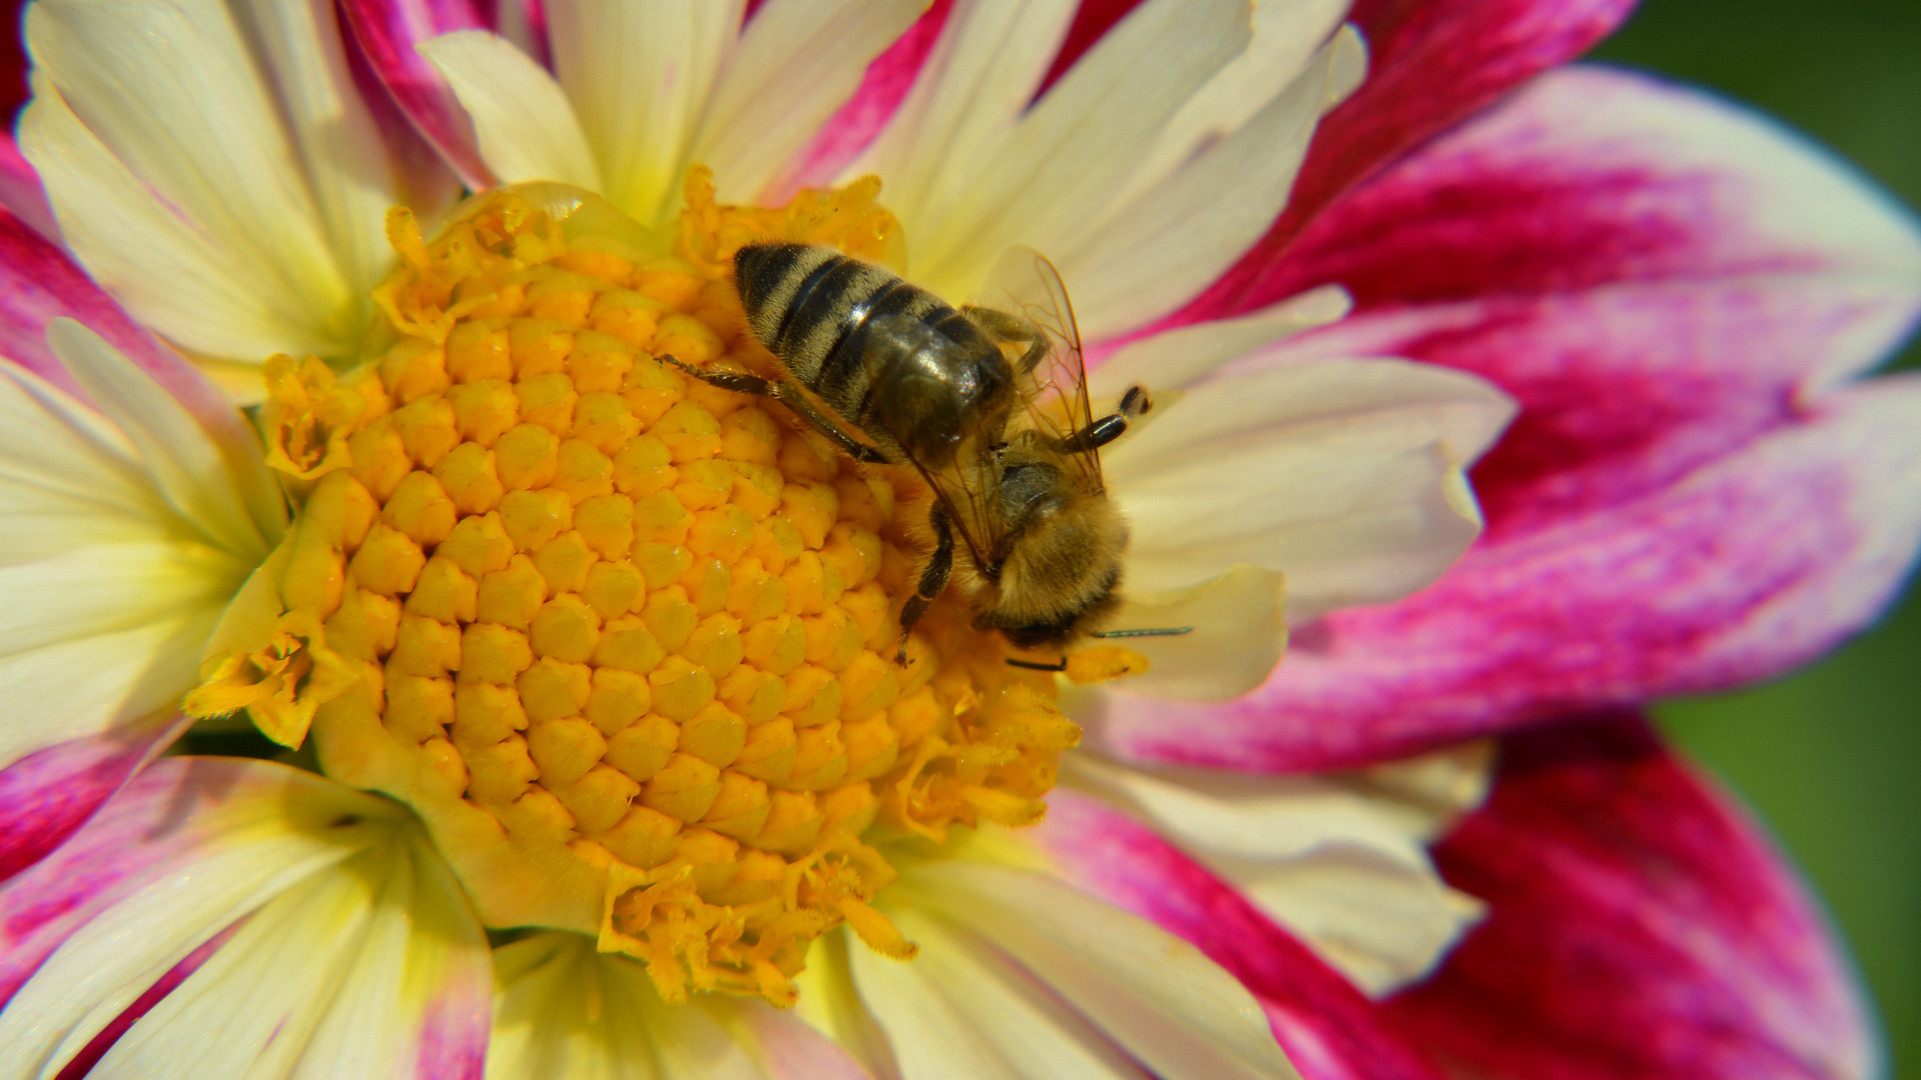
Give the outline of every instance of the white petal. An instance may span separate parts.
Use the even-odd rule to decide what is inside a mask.
[[[1418,825],[1422,819],[1389,799],[1367,797],[1337,780],[1319,776],[1281,776],[1179,768],[1149,770],[1122,765],[1090,754],[1073,754],[1063,767],[1074,785],[1094,792],[1152,822],[1158,830],[1192,850],[1248,859],[1276,861],[1298,858],[1329,846],[1358,847],[1402,865],[1424,869],[1428,864]]]
[[[1131,589],[1123,581],[1124,605],[1112,621],[1112,630],[1193,628],[1183,635],[1131,638],[1119,643],[1147,657],[1151,666],[1145,673],[1131,677],[1118,688],[1128,693],[1190,701],[1215,701],[1236,697],[1261,685],[1281,660],[1289,635],[1284,610],[1285,578],[1280,573],[1241,563],[1214,579],[1185,590],[1158,593]]]
[[[9,599],[0,608],[0,656],[156,623],[170,623],[179,615],[200,609],[221,610],[233,588],[221,597],[222,584],[239,585],[231,576],[232,562],[222,557],[194,560],[194,553],[173,544],[98,544],[62,555],[0,569],[0,593]]]
[[[467,30],[437,37],[416,47],[445,78],[474,123],[483,159],[498,179],[508,183],[533,180],[556,180],[596,191],[601,190],[602,175],[570,102],[554,77],[505,39],[485,31]]]
[[[1246,50],[1223,68],[1188,100],[1160,132],[1154,146],[1127,189],[1128,198],[1160,181],[1199,150],[1239,130],[1298,79],[1321,46],[1330,38],[1350,6],[1349,0],[1258,0],[1253,7],[1252,40]]]
[[[0,769],[43,747],[97,733],[177,706],[182,695],[197,683],[196,672],[203,646],[218,616],[218,608],[206,608],[124,630],[83,637],[0,657],[0,700],[6,700],[11,716],[0,728]]]
[[[1247,0],[1147,0],[1106,35],[1022,119],[959,201],[932,220],[902,220],[914,246],[914,275],[940,295],[969,297],[1003,250],[1018,242],[1049,253],[1107,209],[1112,195],[1142,160],[1162,126],[1196,90],[1246,47],[1251,35]]]
[[[642,966],[622,957],[596,953],[592,939],[582,935],[544,931],[496,951],[498,997],[486,1076],[500,1080],[560,1076],[618,1080],[764,1080],[766,1075],[745,1047],[701,1005],[674,1007],[661,1002]]]
[[[907,964],[881,957],[856,943],[850,946],[851,965],[861,996],[887,1031],[904,1080],[933,1080],[946,1077],[1019,1078],[1023,1080],[1146,1080],[1145,1074],[1110,1041],[979,936],[913,909],[897,908],[890,913],[900,930],[921,947],[920,955]]]
[[[1149,591],[1187,587],[1243,562],[1276,570],[1288,576],[1288,619],[1296,625],[1335,606],[1384,602],[1428,583],[1478,534],[1481,522],[1460,470],[1483,450],[1512,415],[1512,402],[1498,390],[1473,376],[1400,361],[1339,361],[1292,366],[1256,375],[1221,378],[1188,392],[1154,424],[1123,439],[1103,455],[1103,469],[1133,528],[1125,576],[1131,588]]]
[[[883,176],[887,206],[906,223],[934,222],[974,181],[1026,110],[1057,53],[1078,5],[1072,0],[960,0],[949,13],[940,38],[912,89],[873,146],[842,174],[845,181],[872,172]]]
[[[1126,344],[1088,373],[1089,394],[1097,401],[1117,400],[1126,388],[1137,383],[1155,390],[1185,387],[1209,375],[1229,361],[1302,332],[1340,320],[1352,309],[1352,299],[1340,286],[1323,286],[1244,316],[1183,326]]]
[[[1065,761],[1063,783],[1095,793],[1148,822],[1235,887],[1367,993],[1380,995],[1425,975],[1484,909],[1477,901],[1446,886],[1432,865],[1423,846],[1467,804],[1457,801],[1483,790],[1490,757],[1482,748],[1410,761],[1380,775],[1272,776],[1187,768],[1139,769],[1083,753]]]
[[[225,456],[196,420],[177,401],[95,333],[69,318],[54,319],[48,329],[48,344],[98,406],[137,449],[154,482],[184,520],[205,533],[212,542],[236,556],[256,563],[268,553],[268,539],[251,516]]]
[[[289,3],[278,0],[247,0],[247,13],[289,123],[331,247],[356,296],[378,284],[393,262],[392,248],[385,239],[384,217],[388,208],[402,201],[380,134],[347,69],[335,6],[323,0]]]
[[[223,331],[209,313],[192,314],[223,294],[204,291],[210,281],[124,280],[130,270],[161,270],[164,259],[133,259],[107,250],[130,239],[109,230],[126,222],[130,191],[101,206],[90,198],[101,186],[124,187],[126,178],[42,172],[65,231],[70,220],[81,227],[66,237],[97,279],[114,288],[145,320],[197,350],[247,360],[318,341],[328,355],[344,352],[359,336],[349,317],[360,302],[329,247],[327,230],[305,181],[300,158],[281,123],[277,95],[263,81],[226,6],[213,0],[76,2],[56,0],[29,8],[26,25],[38,79],[56,90],[101,144],[158,202],[144,214],[177,214],[187,236],[159,234],[140,238],[144,247],[189,240],[173,258],[190,266],[217,252],[229,284],[240,287],[242,315],[260,307],[291,323],[298,333],[254,355],[234,351],[240,331]],[[74,149],[70,145],[28,148],[38,169],[43,158]],[[73,162],[99,171],[99,162]]]
[[[119,542],[162,539],[172,510],[158,494],[133,445],[106,419],[34,375],[10,363],[0,362],[0,565],[24,562],[70,551],[89,542]]]
[[[430,1013],[451,1007],[468,1012],[475,1056],[484,1038],[492,968],[485,937],[445,867],[426,844],[397,839],[310,878],[257,911],[219,951],[124,1034],[89,1075],[105,1078],[276,1076],[312,1080],[383,1075],[432,1077],[420,1059],[425,1037],[451,1034],[427,1030]]]
[[[274,287],[272,275],[260,273],[242,253],[170,210],[80,122],[59,94],[36,77],[35,95],[18,122],[20,146],[42,180],[60,223],[62,238],[94,278],[149,327],[197,352],[255,362],[275,352],[324,353],[336,344],[317,332],[301,295]]]
[[[717,74],[739,28],[744,6],[743,0],[664,0],[652,3],[624,3],[601,0],[557,0],[546,8],[556,70],[606,182],[603,195],[643,222],[659,222],[678,202],[692,138]]]
[[[1175,310],[1211,283],[1263,235],[1280,212],[1306,154],[1310,136],[1328,98],[1336,46],[1330,44],[1295,82],[1238,130],[1197,153],[1160,182],[1100,217],[1087,219],[1076,234],[1061,237],[1053,255],[1066,281],[1073,283],[1075,309],[1084,334],[1095,340],[1149,323]]]
[[[754,202],[787,161],[800,151],[820,127],[857,89],[869,63],[911,25],[929,5],[930,0],[769,0],[749,23],[717,83],[693,145],[692,160],[710,165],[714,170],[717,193],[721,202]]]
[[[0,594],[0,697],[12,709],[12,719],[0,726],[0,764],[56,742],[89,735],[172,706],[194,680],[202,644],[247,568],[247,560],[215,546],[164,499],[133,444],[106,419],[21,369],[0,364]],[[102,401],[117,402],[114,380],[123,375],[134,389],[127,405],[145,424],[142,442],[158,444],[157,469],[212,453],[208,439],[164,392],[137,372],[109,371]],[[205,461],[183,465],[177,472],[204,467]]]
[[[14,958],[50,952],[0,1013],[0,1078],[50,1077],[153,983],[203,942],[279,895],[389,835],[401,818],[391,804],[283,765],[227,759],[165,759],[148,767],[59,850],[0,886],[0,937]],[[214,1025],[195,1032],[204,1041]]]
[[[1263,1011],[1244,987],[1192,946],[1153,925],[1042,873],[971,861],[949,860],[916,869],[894,887],[912,895],[901,902],[924,906],[973,931],[1001,949],[1131,1055],[1166,1080],[1230,1080],[1240,1078],[1297,1076],[1275,1041]]]

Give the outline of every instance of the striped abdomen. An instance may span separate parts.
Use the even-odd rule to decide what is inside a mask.
[[[907,283],[885,269],[847,257],[831,247],[790,244],[744,246],[736,255],[737,284],[751,330],[802,384],[894,458],[905,456],[931,469],[946,466],[964,435],[1003,416],[1013,396],[1012,372],[998,347],[962,314],[927,291]]]

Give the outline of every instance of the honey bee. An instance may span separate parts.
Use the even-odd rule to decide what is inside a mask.
[[[786,369],[787,381],[677,366],[714,386],[778,399],[859,462],[914,466],[934,491],[927,518],[935,544],[901,613],[901,660],[914,625],[955,576],[979,630],[999,630],[1017,649],[1063,649],[1098,628],[1116,609],[1128,528],[1103,483],[1098,451],[1151,406],[1146,390],[1131,387],[1111,416],[1092,417],[1077,329],[1060,275],[1039,253],[1017,248],[1002,260],[994,303],[955,307],[887,270],[825,246],[764,242],[742,247],[735,257],[736,283],[750,329]],[[961,573],[956,576],[956,534],[960,536]]]

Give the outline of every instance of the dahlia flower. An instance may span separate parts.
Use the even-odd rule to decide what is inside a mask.
[[[837,1076],[1865,1076],[1874,1066],[1860,1003],[1817,913],[1757,830],[1648,735],[1637,703],[1762,677],[1818,653],[1880,610],[1921,542],[1921,392],[1906,378],[1861,379],[1921,309],[1921,239],[1906,214],[1817,151],[1732,106],[1605,68],[1554,71],[1621,18],[1623,3],[1441,0],[1422,6],[1151,0],[1136,5],[890,0],[504,5],[381,3],[41,0],[25,13],[34,87],[5,185],[0,570],[11,586],[0,688],[18,708],[0,733],[0,1075]],[[901,470],[858,467],[760,401],[692,381],[657,358],[773,373],[729,280],[734,249],[761,235],[831,244],[961,301],[1012,244],[1046,251],[1073,292],[1097,402],[1146,383],[1162,405],[1102,459],[1132,529],[1119,626],[1194,629],[1072,652],[1061,677],[1008,665],[1009,646],[943,598],[891,662],[927,495]],[[277,762],[159,754],[190,724],[254,727],[289,751]]]

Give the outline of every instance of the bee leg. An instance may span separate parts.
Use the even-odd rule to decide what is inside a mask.
[[[936,502],[930,511],[929,522],[936,534],[936,548],[923,568],[915,593],[904,605],[900,616],[901,635],[895,663],[905,666],[906,661],[906,646],[909,635],[932,601],[944,591],[951,573],[954,544],[952,533],[944,506]]]
[[[720,389],[772,398],[779,401],[832,440],[858,462],[873,464],[890,464],[890,460],[878,451],[855,440],[820,412],[791,384],[736,372],[707,371],[685,363],[670,355],[663,355],[659,359],[678,368],[685,373]]]
[[[1119,405],[1117,412],[1094,421],[1085,428],[1061,442],[1061,449],[1067,452],[1082,453],[1102,447],[1113,441],[1126,431],[1129,419],[1149,411],[1151,404],[1146,389],[1138,385],[1129,388]]]
[[[1049,347],[1048,340],[1038,327],[1027,320],[990,308],[969,306],[961,309],[968,318],[994,335],[1011,342],[1027,344],[1026,350],[1016,366],[1022,374],[1032,372],[1046,355]]]

